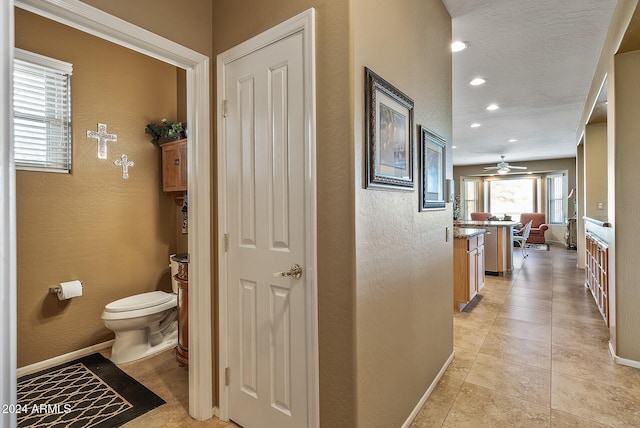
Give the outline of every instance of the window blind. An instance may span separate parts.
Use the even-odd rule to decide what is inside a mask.
[[[16,169],[21,169],[60,172],[69,172],[71,168],[71,118],[70,77],[73,69],[71,64],[16,48],[14,67],[14,156]]]
[[[548,191],[549,219],[549,223],[554,224],[559,224],[563,223],[564,217],[563,195],[564,179],[563,175],[554,175],[548,177]]]

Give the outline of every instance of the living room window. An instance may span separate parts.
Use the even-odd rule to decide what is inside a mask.
[[[479,200],[480,180],[476,179],[463,179],[464,193],[463,191],[464,203],[464,217],[467,221],[471,219],[470,215],[472,212],[476,212],[480,210],[479,204]]]
[[[556,174],[547,176],[548,212],[548,223],[553,224],[562,224],[564,221],[564,199],[563,195],[564,181],[564,176],[561,174]]]
[[[14,77],[14,156],[17,169],[69,173],[71,168],[71,116],[70,77],[72,73],[72,65],[68,63],[16,48],[15,52]]]
[[[485,182],[487,193],[486,199],[488,203],[488,212],[500,216],[505,214],[517,219],[522,213],[536,212],[537,198],[537,177],[521,177],[517,178],[489,179]]]

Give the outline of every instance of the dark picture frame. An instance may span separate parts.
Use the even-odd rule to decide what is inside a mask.
[[[413,191],[414,187],[414,159],[413,116],[414,104],[413,100],[372,71],[365,67],[365,132],[366,188],[386,188]]]
[[[424,127],[420,126],[419,129],[420,140],[419,149],[419,165],[420,175],[419,179],[420,189],[420,210],[444,209],[446,201],[446,142],[443,137]]]

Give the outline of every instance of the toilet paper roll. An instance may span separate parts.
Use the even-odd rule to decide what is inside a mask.
[[[57,294],[58,300],[65,300],[76,297],[82,296],[82,284],[78,279],[73,281],[63,282],[59,284],[60,286],[60,290]]]

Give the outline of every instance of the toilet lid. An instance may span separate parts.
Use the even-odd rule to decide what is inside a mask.
[[[107,312],[123,312],[146,308],[162,304],[176,298],[176,295],[160,291],[153,291],[123,298],[110,303],[106,305],[105,310]]]

